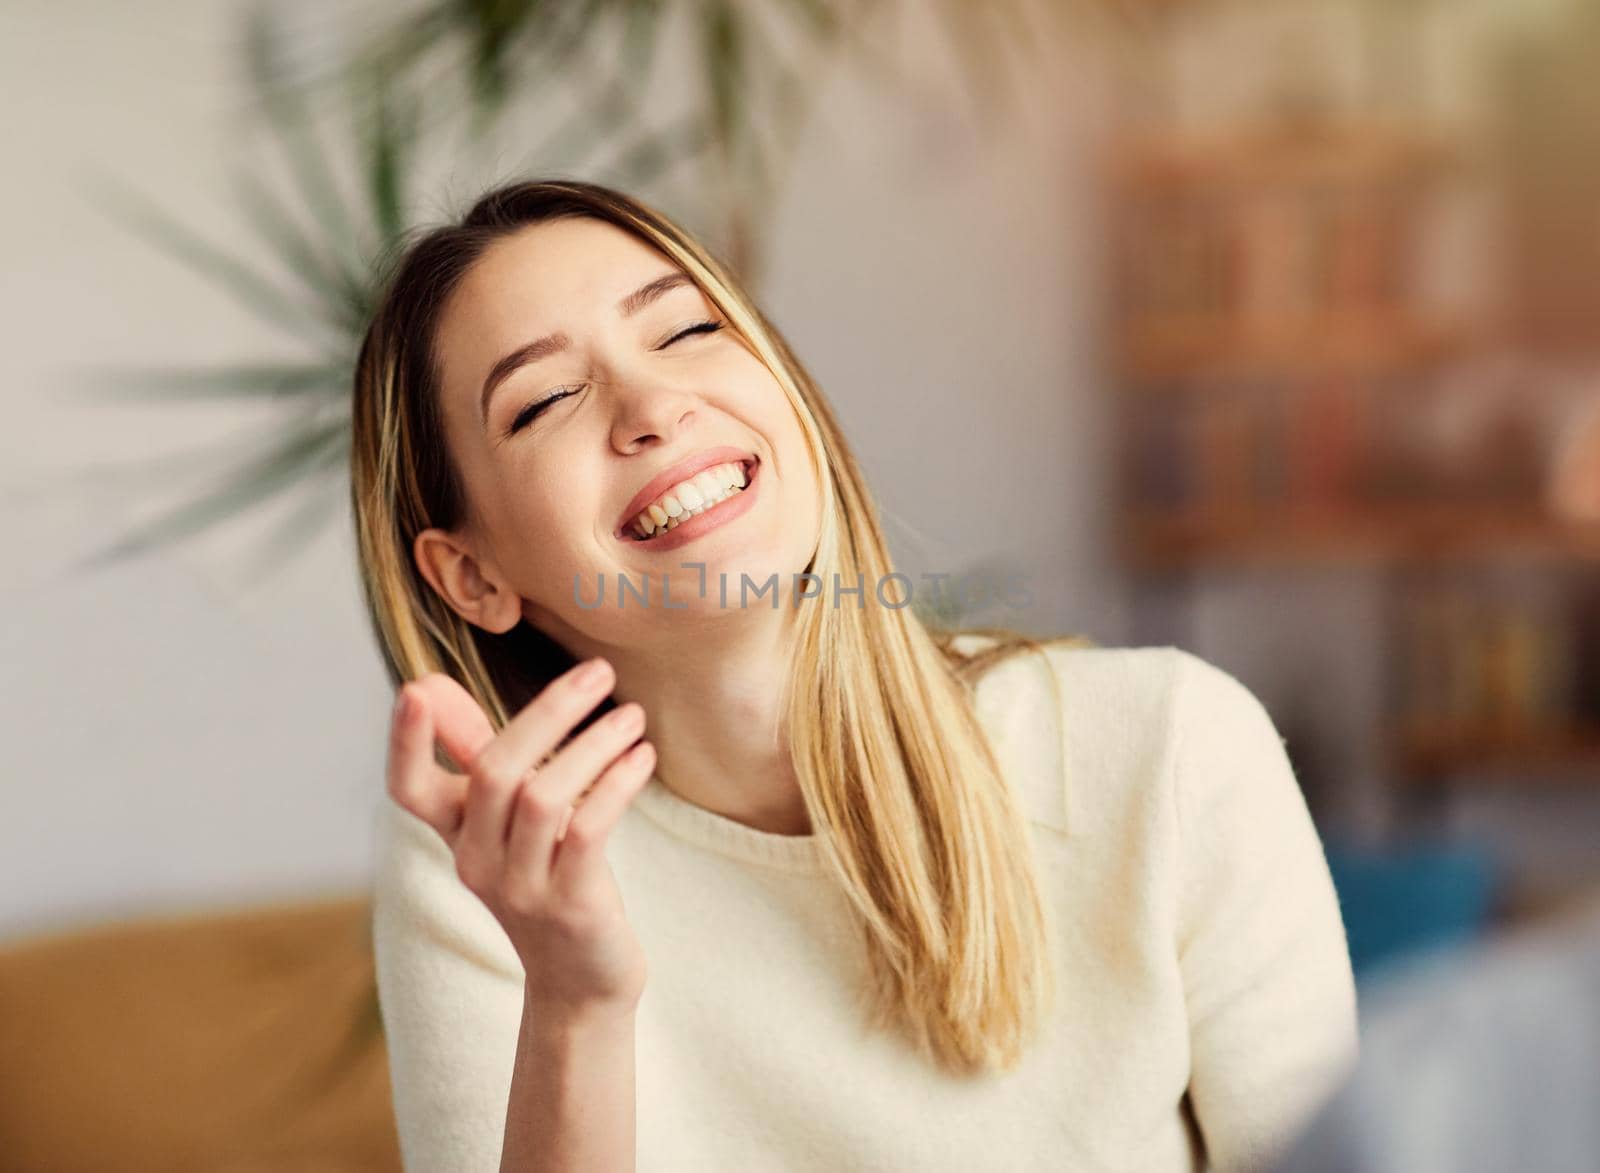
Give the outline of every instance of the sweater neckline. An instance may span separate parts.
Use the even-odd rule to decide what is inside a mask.
[[[631,804],[659,825],[690,842],[720,854],[753,863],[793,870],[814,871],[822,869],[820,838],[815,832],[804,835],[786,835],[755,828],[690,802],[668,788],[657,775],[653,774]]]

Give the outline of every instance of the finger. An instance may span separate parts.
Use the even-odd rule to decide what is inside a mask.
[[[641,706],[631,702],[611,712],[583,732],[524,783],[515,803],[507,846],[506,868],[535,891],[543,889],[556,843],[567,828],[573,804],[643,731],[646,717]]]
[[[503,867],[512,805],[521,786],[537,763],[550,753],[571,728],[601,700],[614,681],[610,665],[599,660],[599,673],[583,673],[584,664],[563,674],[546,687],[473,758],[468,771],[470,779],[461,833],[462,843],[486,869]]]
[[[615,682],[614,671],[605,659],[594,659],[574,667],[554,679],[501,729],[490,744],[482,747],[479,756],[505,769],[524,772],[543,762],[610,691]]]
[[[520,773],[496,763],[482,764],[481,759],[469,773],[461,827],[455,846],[458,872],[468,885],[481,893],[481,886],[495,883],[504,869],[508,825],[514,802],[526,779],[526,771]]]
[[[656,762],[655,748],[649,741],[642,741],[607,768],[588,795],[573,813],[565,834],[557,846],[551,866],[553,878],[582,868],[586,862],[603,852],[606,841],[622,815],[650,779]]]
[[[439,768],[433,759],[432,719],[426,705],[409,685],[401,685],[392,718],[386,784],[390,796],[405,809],[430,825],[450,843],[458,824],[466,779]]]
[[[490,719],[474,698],[458,681],[443,672],[431,672],[410,683],[410,688],[426,702],[433,718],[435,736],[453,761],[464,770],[496,734]]]

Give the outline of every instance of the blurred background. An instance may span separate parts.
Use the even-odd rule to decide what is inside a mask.
[[[839,409],[907,572],[1026,576],[1029,609],[971,595],[933,617],[1125,645],[1178,644],[1230,670],[1260,697],[1277,724],[1328,850],[1363,991],[1424,956],[1467,968],[1486,946],[1561,927],[1600,895],[1600,13],[1575,0],[561,0],[87,4],[12,0],[0,10],[1,148],[12,165],[0,198],[5,560],[0,648],[8,801],[0,829],[0,1037],[7,1040],[0,1146],[17,1168],[397,1168],[364,917],[390,696],[360,601],[346,497],[348,378],[383,249],[408,228],[458,214],[487,185],[517,176],[572,176],[623,186],[685,223],[739,272]]]

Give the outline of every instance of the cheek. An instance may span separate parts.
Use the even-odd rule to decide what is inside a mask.
[[[739,379],[730,382],[736,389],[737,403],[731,406],[774,445],[781,449],[800,450],[805,444],[804,429],[788,397],[771,373],[753,359],[754,369],[745,369]]]
[[[772,411],[769,434],[776,449],[776,454],[783,480],[798,502],[814,496],[819,488],[816,458],[812,452],[803,423],[780,390],[781,403]],[[806,507],[811,507],[807,499]]]
[[[576,473],[553,475],[547,470],[507,476],[501,491],[506,521],[504,539],[510,545],[512,559],[540,577],[559,567],[564,574],[570,574],[569,564],[581,559],[591,559],[601,505],[593,478]]]

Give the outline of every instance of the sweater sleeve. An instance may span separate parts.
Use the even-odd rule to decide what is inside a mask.
[[[521,962],[497,920],[457,876],[449,847],[431,827],[386,797],[378,817],[373,922],[376,974],[388,1053],[393,1103],[404,1168],[432,1173],[494,1173],[499,1167],[511,1078],[522,1012],[523,974]]]
[[[1357,1052],[1356,991],[1341,912],[1324,851],[1282,741],[1262,703],[1231,674],[1181,649],[1174,706],[1174,794],[1180,851],[1176,938],[1190,1028],[1191,1069],[1188,1095],[1213,1168],[1224,1173],[1268,1168],[1351,1071]]]

